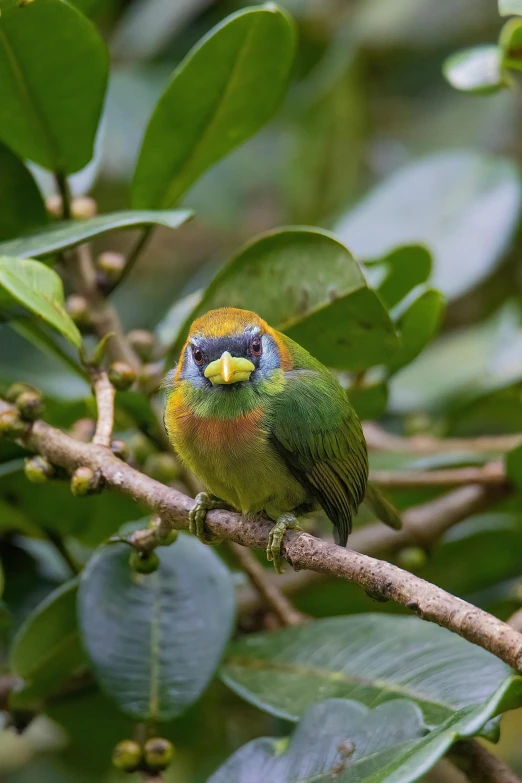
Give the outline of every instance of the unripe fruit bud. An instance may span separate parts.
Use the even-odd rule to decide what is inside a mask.
[[[177,539],[179,535],[179,531],[175,529],[167,529],[164,531],[162,527],[162,521],[160,517],[153,517],[148,526],[150,530],[155,530],[159,540],[158,542],[160,546],[168,546],[174,543]]]
[[[420,571],[427,564],[427,554],[421,547],[406,547],[400,551],[397,556],[397,565],[402,568],[409,571],[414,572]]]
[[[77,295],[71,295],[66,299],[65,308],[70,317],[79,328],[87,328],[91,326],[92,322],[88,307],[88,303],[85,297]]]
[[[9,437],[16,437],[23,434],[25,430],[25,425],[19,415],[18,411],[8,410],[0,414],[0,435],[5,435]]]
[[[45,407],[41,395],[35,391],[29,390],[23,392],[17,397],[16,402],[17,407],[23,419],[30,421],[34,421],[43,414]]]
[[[9,402],[15,403],[18,397],[23,393],[27,391],[36,392],[34,388],[26,384],[22,383],[13,383],[8,389],[5,395],[5,399]]]
[[[143,755],[142,749],[138,743],[132,740],[123,740],[116,745],[113,751],[112,758],[112,763],[116,768],[126,772],[133,772],[137,770],[141,763]]]
[[[157,554],[153,551],[146,553],[134,551],[129,558],[129,564],[132,570],[141,574],[150,574],[154,572],[159,568],[160,562]]]
[[[118,281],[125,267],[126,260],[123,254],[107,251],[100,254],[97,258],[95,262],[96,267],[99,273],[99,278],[98,282],[104,287],[112,284]]]
[[[112,440],[110,446],[111,450],[113,454],[122,460],[127,461],[130,455],[130,451],[128,446],[126,442],[122,440]]]
[[[120,391],[124,391],[130,388],[136,379],[136,372],[127,362],[118,361],[113,363],[109,369],[108,374],[109,380],[116,389]]]
[[[174,755],[174,747],[172,743],[166,739],[157,737],[147,740],[144,746],[144,758],[147,768],[153,771],[161,771],[166,769],[172,762]]]
[[[158,390],[161,384],[163,373],[163,366],[161,362],[145,364],[140,368],[138,377],[140,388],[145,394],[152,394]]]
[[[75,470],[71,478],[71,492],[77,496],[83,496],[96,493],[100,488],[100,477],[92,469],[86,466],[81,466]]]
[[[59,194],[54,194],[49,196],[45,200],[45,206],[48,213],[52,216],[60,219],[63,215],[63,209],[62,198]]]
[[[150,439],[146,437],[143,433],[134,434],[129,441],[129,446],[136,462],[143,463],[151,454],[155,453],[155,449]]]
[[[173,481],[179,478],[180,472],[179,466],[175,458],[172,454],[164,452],[151,454],[146,460],[143,469],[147,475],[164,484],[168,484]]]
[[[71,204],[71,218],[78,220],[84,220],[89,219],[95,216],[97,212],[97,207],[96,202],[92,197],[86,196],[73,197]]]
[[[38,455],[33,457],[29,457],[25,459],[25,466],[24,468],[25,474],[29,481],[38,484],[45,483],[55,475],[55,467],[44,457]]]
[[[141,360],[143,362],[150,362],[152,359],[157,358],[158,350],[158,344],[155,335],[148,331],[143,329],[138,329],[130,331],[127,335],[127,338],[134,350]]]

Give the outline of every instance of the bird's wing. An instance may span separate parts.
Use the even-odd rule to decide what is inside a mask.
[[[343,390],[333,375],[321,367],[320,371],[304,369],[291,371],[285,374],[287,381],[284,392],[274,401],[270,426],[272,443],[294,476],[320,504],[335,527],[336,541],[344,546],[351,531],[352,519],[364,497],[368,473],[367,449],[360,423]]]

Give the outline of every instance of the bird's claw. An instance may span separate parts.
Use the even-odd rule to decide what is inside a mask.
[[[288,529],[301,529],[297,519],[293,514],[283,514],[278,519],[276,523],[272,528],[269,535],[269,539],[266,552],[268,561],[272,561],[277,574],[283,573],[281,549],[282,540],[285,534]]]
[[[214,546],[221,543],[222,539],[209,532],[206,528],[206,517],[209,510],[226,507],[224,503],[206,492],[201,492],[196,496],[194,504],[189,513],[189,531],[199,539],[202,543]]]

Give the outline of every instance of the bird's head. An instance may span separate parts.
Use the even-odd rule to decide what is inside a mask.
[[[221,308],[207,313],[192,324],[187,341],[183,349],[175,376],[176,380],[188,381],[197,388],[210,390],[239,388],[246,385],[263,383],[276,371],[290,369],[290,358],[287,350],[277,333],[266,322],[253,312],[234,308]]]

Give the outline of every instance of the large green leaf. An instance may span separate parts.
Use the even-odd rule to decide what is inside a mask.
[[[75,345],[79,347],[81,343],[81,336],[76,326],[64,309],[64,298],[62,282],[57,274],[40,262],[30,259],[23,259],[0,256],[0,312],[5,311],[8,316],[13,307],[21,305],[57,329]]]
[[[10,669],[24,680],[23,687],[12,694],[12,706],[20,708],[54,693],[76,672],[87,663],[81,644],[76,615],[76,602],[78,582],[74,579],[61,586],[47,597],[31,614],[17,632],[11,649],[10,660]]]
[[[38,231],[7,242],[0,243],[0,255],[11,255],[21,257],[34,257],[46,255],[58,251],[64,250],[92,239],[106,232],[123,229],[131,229],[146,225],[159,225],[174,229],[179,227],[194,215],[190,210],[125,210],[95,217],[87,220],[75,222],[71,221],[54,223]]]
[[[10,319],[9,325],[15,332],[28,341],[46,355],[57,359],[76,375],[89,382],[89,376],[87,371],[76,361],[72,357],[63,347],[60,343],[58,337],[51,333],[51,330],[45,328],[44,324],[27,317],[22,318],[14,318]]]
[[[432,267],[431,255],[427,249],[418,245],[407,245],[395,249],[383,258],[365,262],[365,267],[370,285],[378,291],[380,297],[388,308],[392,308],[400,302],[412,289],[428,280]]]
[[[433,254],[433,284],[450,299],[461,295],[487,275],[499,260],[511,241],[518,221],[521,201],[521,188],[518,170],[508,161],[469,151],[460,151],[433,155],[407,165],[374,190],[337,225],[337,233],[356,256],[362,259],[380,258],[398,245],[419,242],[427,246]]]
[[[338,783],[410,783],[428,772],[458,738],[471,736],[477,732],[496,708],[503,694],[499,691],[483,707],[465,708],[457,712],[435,730],[427,731],[420,711],[414,703],[405,699],[397,698],[371,709],[356,701],[341,699],[329,699],[309,708],[289,741],[267,737],[254,740],[241,748],[209,779],[208,783],[265,783],[330,783],[334,780]]]
[[[266,5],[245,9],[228,17],[199,42],[174,72],[171,81],[153,113],[145,135],[134,177],[132,203],[136,208],[167,207],[173,205],[203,172],[255,133],[271,118],[284,96],[294,56],[295,34],[292,20],[284,10],[271,3]]]
[[[78,170],[88,163],[92,156],[94,140],[102,107],[108,72],[108,59],[104,44],[93,24],[78,10],[62,0],[42,0],[22,5],[12,0],[4,0],[1,7],[0,28],[0,138],[19,155],[52,170],[70,173]]]
[[[394,617],[376,613],[324,619],[296,628],[245,637],[234,644],[222,672],[223,680],[241,696],[261,708],[289,720],[298,720],[313,703],[332,697],[351,698],[373,707],[401,696],[415,701],[423,713],[425,722],[431,726],[442,724],[461,708],[485,703],[499,688],[519,700],[522,695],[522,678],[516,676],[508,666],[492,655],[444,629],[412,617]]]
[[[48,218],[42,197],[32,176],[21,160],[4,145],[0,143],[0,240],[6,240],[31,230],[46,223]]]
[[[166,720],[180,714],[198,698],[214,673],[232,629],[234,610],[234,589],[230,572],[214,552],[192,537],[182,534],[174,545],[158,550],[161,565],[158,571],[149,575],[136,574],[129,568],[129,547],[120,543],[99,550],[83,572],[79,595],[79,618],[84,642],[93,665],[95,675],[104,691],[115,701],[123,712],[139,719]]]
[[[176,342],[175,351],[180,351],[192,319],[211,309],[226,306],[254,310],[270,324],[287,334],[329,366],[346,369],[359,370],[386,361],[397,347],[397,338],[391,321],[378,296],[368,286],[361,269],[348,250],[332,235],[322,230],[297,227],[278,230],[264,235],[247,246],[221,270],[207,289],[201,301],[189,316]]]
[[[498,45],[480,45],[457,52],[446,59],[443,66],[443,73],[448,82],[456,89],[472,93],[489,94],[510,85],[503,67],[502,52]]]
[[[432,288],[425,288],[420,293],[413,291],[411,296],[403,304],[399,306],[395,323],[400,335],[401,343],[401,348],[388,364],[390,373],[395,372],[413,360],[435,336],[439,328],[443,312],[445,299],[441,292]]]

